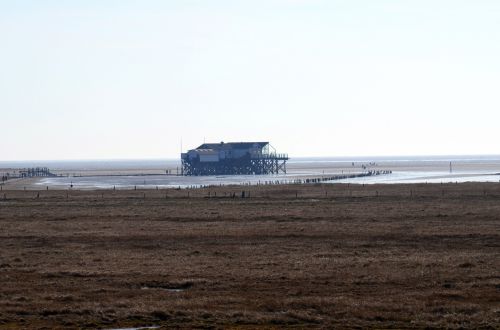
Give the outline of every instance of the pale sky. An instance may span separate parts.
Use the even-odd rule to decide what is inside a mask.
[[[205,142],[236,141],[268,141],[280,151],[296,156],[319,156],[500,154],[500,0],[330,0],[174,1],[122,0],[48,1],[0,0],[0,160],[148,158],[179,158],[181,137],[185,151]]]

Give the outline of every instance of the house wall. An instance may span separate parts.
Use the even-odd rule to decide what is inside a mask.
[[[200,154],[200,162],[218,162],[219,160],[219,155],[217,154]]]

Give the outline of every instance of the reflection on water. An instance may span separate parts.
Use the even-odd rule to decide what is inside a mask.
[[[396,171],[389,175],[374,177],[363,177],[334,181],[338,183],[369,184],[393,184],[416,183],[452,183],[459,182],[457,183],[470,182],[500,182],[500,175],[496,173],[479,173],[467,172],[455,173],[431,171],[430,172]]]
[[[63,188],[68,188],[72,185],[74,189],[150,189],[199,187],[204,186],[235,185],[250,185],[284,183],[292,183],[297,179],[305,176],[293,175],[280,175],[266,176],[262,175],[248,176],[208,176],[188,177],[157,175],[159,176],[107,176],[85,177],[69,177],[43,178],[36,185]],[[500,175],[493,173],[476,173],[470,172],[452,173],[433,171],[426,172],[400,171],[396,171],[391,174],[353,178],[330,181],[327,183],[334,183],[373,184],[382,183],[386,184],[407,183],[426,183],[471,182],[500,182]]]
[[[377,171],[390,170],[393,174],[330,181],[334,183],[360,183],[364,184],[385,183],[416,183],[465,182],[469,181],[480,182],[500,182],[500,156],[430,156],[428,157],[400,157],[306,158],[293,158],[287,163],[288,175],[246,175],[224,176],[185,177],[170,175],[160,175],[170,168],[169,173],[177,173],[180,163],[176,160],[99,161],[81,161],[42,163],[12,163],[0,162],[0,167],[13,166],[18,168],[28,166],[47,166],[66,177],[44,178],[39,180],[36,185],[63,188],[88,189],[132,189],[179,188],[224,185],[250,185],[276,183],[293,183],[295,179],[318,178],[322,176],[359,173],[372,170]],[[140,173],[156,174],[140,176],[131,175]],[[125,174],[130,176],[114,176],[107,174]],[[453,170],[450,174],[450,161],[453,165]],[[101,176],[87,176],[96,174],[101,174]]]
[[[37,184],[42,186],[65,187],[70,187],[72,184],[75,189],[95,188],[102,189],[126,189],[163,188],[179,188],[221,185],[248,185],[276,183],[279,181],[283,183],[293,180],[295,176],[277,175],[270,176],[262,175],[253,175],[222,176],[202,176],[192,177],[156,175],[150,176],[106,176],[84,177],[67,177],[45,178],[41,179]]]

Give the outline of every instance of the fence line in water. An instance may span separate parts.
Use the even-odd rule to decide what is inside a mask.
[[[306,184],[317,183],[347,179],[365,177],[375,176],[387,174],[392,174],[392,170],[381,170],[377,171],[370,171],[362,173],[352,174],[342,174],[310,178],[286,180],[274,180],[253,182],[241,183],[222,184],[214,185],[215,184],[207,185],[192,185],[183,188],[186,189],[209,188],[216,187],[221,187],[239,185],[247,186],[274,185]],[[180,185],[177,189],[181,189]]]

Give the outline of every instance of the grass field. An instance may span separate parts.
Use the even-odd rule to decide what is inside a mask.
[[[263,328],[304,327],[332,328],[500,328],[500,184],[470,183],[465,184],[373,185],[310,185],[231,187],[193,190],[100,191],[0,191],[0,328],[114,328],[134,326]]]

